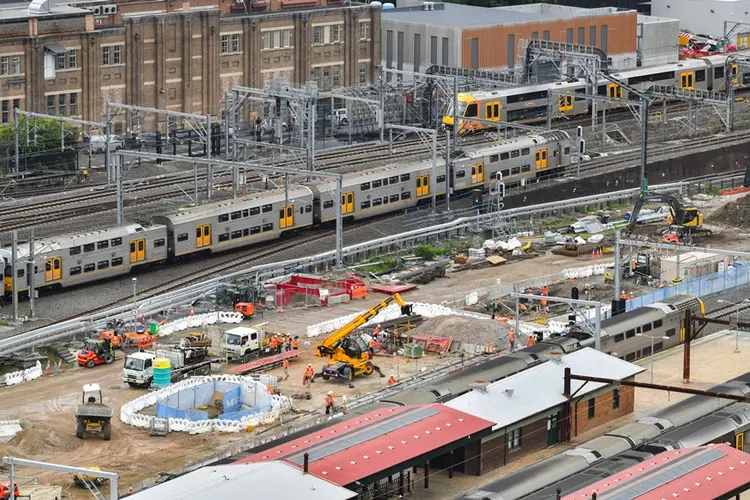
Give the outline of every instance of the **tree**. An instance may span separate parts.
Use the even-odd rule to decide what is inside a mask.
[[[41,118],[31,119],[28,127],[29,135],[28,148],[26,147],[27,141],[26,135],[27,129],[26,124],[19,120],[20,123],[18,132],[20,149],[27,153],[31,153],[59,149],[61,144],[61,133],[64,133],[65,143],[72,145],[78,142],[81,131],[66,123],[61,128],[61,122],[55,119]],[[0,126],[0,144],[6,145],[13,145],[15,137],[14,124],[8,124]]]

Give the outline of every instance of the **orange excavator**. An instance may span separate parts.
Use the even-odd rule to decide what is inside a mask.
[[[108,330],[100,332],[98,340],[108,340],[113,348],[122,348],[123,344],[128,347],[142,349],[150,347],[157,342],[158,335],[153,335],[146,332],[134,332],[132,331],[120,333],[124,327],[124,323],[119,320],[107,324]]]

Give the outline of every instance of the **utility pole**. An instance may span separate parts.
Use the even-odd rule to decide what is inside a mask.
[[[29,293],[29,318],[34,318],[34,313],[35,285],[34,281],[35,275],[35,261],[34,238],[34,231],[32,227],[30,230],[29,243],[29,254],[27,264],[27,276],[29,288],[28,295]]]
[[[13,319],[14,323],[18,321],[18,286],[17,257],[17,230],[13,230],[11,236],[11,258],[12,288],[12,297]]]
[[[648,144],[648,123],[649,103],[647,97],[641,97],[640,115],[641,121],[641,138],[642,142],[641,151],[641,167],[640,171],[641,191],[644,195],[647,186],[646,181],[647,152]]]
[[[615,234],[615,245],[614,249],[615,253],[614,268],[614,296],[613,300],[619,300],[620,296],[621,277],[621,273],[622,265],[621,258],[620,231],[616,229]]]
[[[450,138],[451,134],[449,130],[446,130],[446,149],[445,172],[445,191],[446,211],[450,211],[450,178],[451,180],[450,171],[451,143]]]
[[[14,108],[14,167],[13,172],[17,174],[20,170],[19,163],[19,118],[18,108]],[[27,134],[27,142],[28,140],[28,132]],[[27,122],[28,124],[28,117]]]
[[[122,165],[124,158],[120,156],[115,158],[114,164],[115,168],[116,194],[116,201],[117,223],[121,226],[124,222],[124,197],[123,178]]]
[[[111,155],[110,151],[111,131],[111,113],[109,100],[107,99],[105,103],[105,168],[107,180],[106,187],[109,188],[112,177],[111,166]]]

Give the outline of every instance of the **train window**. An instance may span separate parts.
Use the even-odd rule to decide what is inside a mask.
[[[392,176],[391,178],[390,176],[388,180],[389,184],[395,184],[399,182],[399,177],[397,176]]]
[[[456,178],[464,178],[466,174],[466,172],[461,170],[456,172],[455,175]]]
[[[109,242],[108,240],[104,240],[96,243],[96,245],[98,250],[103,249],[109,248]]]
[[[491,172],[490,175],[490,180],[496,180],[497,178],[497,172]]]
[[[90,252],[95,250],[95,244],[93,243],[89,243],[91,244],[84,244],[83,247],[84,252]]]
[[[273,229],[273,223],[267,223],[262,226],[262,231],[265,232],[272,231]]]
[[[659,342],[654,344],[654,350],[653,352],[655,353],[663,349],[663,343],[661,342]]]
[[[489,160],[490,163],[493,163],[499,161],[499,155],[495,154],[496,155],[490,155]]]
[[[384,178],[383,180],[382,178],[382,182],[383,186],[387,186],[388,184],[388,178]]]
[[[24,277],[25,275],[25,270],[23,269],[18,269],[17,272],[17,277],[20,278]]]
[[[507,113],[507,121],[511,122],[515,122],[523,120],[542,118],[546,116],[547,112],[547,106],[539,106],[537,107],[520,109],[516,110],[509,110]]]
[[[370,201],[363,201],[365,202],[361,202],[360,208],[362,209],[366,209],[370,208]]]
[[[644,333],[648,332],[652,330],[652,326],[649,322],[649,324],[644,324],[642,328],[643,332]]]
[[[511,151],[510,154],[511,158],[518,158],[520,156],[520,152],[517,150],[513,150],[515,151]]]
[[[240,230],[236,230],[238,231],[233,231],[231,234],[231,239],[235,239],[243,237],[242,236],[242,231]]]
[[[636,353],[636,358],[640,358],[641,356],[641,350],[637,350]]]
[[[222,214],[218,216],[218,222],[225,222],[229,221],[229,214]]]
[[[177,236],[177,241],[180,242],[187,241],[189,237],[188,238],[188,233],[182,233]]]
[[[565,147],[563,151],[564,156],[565,155],[569,155],[570,153],[570,147]]]
[[[408,199],[411,197],[411,193],[407,191],[408,192],[405,192],[401,193],[401,199],[404,200]]]
[[[307,205],[306,207],[305,205],[305,213],[311,213],[312,209],[312,207],[311,205]]]
[[[718,66],[714,68],[714,78],[723,78],[725,73],[724,71],[724,67],[722,66]]]
[[[390,197],[386,196],[382,198],[382,203],[384,204],[388,204],[389,202],[389,198]]]
[[[627,339],[634,337],[636,333],[635,330],[631,329],[631,330],[626,331],[625,335]]]
[[[397,194],[390,196],[390,200],[391,202],[395,202],[399,201],[399,195]]]
[[[705,81],[706,77],[705,73],[705,69],[701,69],[703,70],[697,70],[695,73],[695,82],[701,82]]]
[[[111,260],[111,266],[114,267],[119,266],[123,264],[123,258],[119,257]]]
[[[369,190],[370,188],[371,187],[369,182],[365,183],[362,183],[360,186],[361,191]]]
[[[600,96],[606,96],[607,94],[607,86],[605,85],[600,85],[597,90],[597,94]]]
[[[249,215],[249,211],[248,209],[244,209],[243,211],[242,209],[242,217],[248,217]]]
[[[400,180],[403,182],[411,180],[410,179],[410,174],[403,174],[400,176]]]
[[[93,263],[88,264],[84,265],[83,272],[86,273],[94,271],[96,269],[96,265]]]
[[[531,169],[530,165],[523,165],[521,168],[521,172],[529,172]]]
[[[259,207],[255,207],[250,209],[250,216],[260,215],[260,209]]]
[[[223,234],[219,234],[218,239],[219,242],[224,242],[229,240],[230,238],[230,237],[229,233],[221,233]]]
[[[664,334],[668,337],[671,337],[675,335],[676,333],[676,329],[674,328],[667,330],[666,334]]]
[[[241,218],[241,211],[236,211],[231,213],[231,220],[236,220]]]
[[[510,159],[509,158],[509,153],[505,152],[503,153],[501,153],[500,158],[502,161]]]
[[[510,170],[505,169],[507,170],[501,170],[501,175],[504,177],[508,177],[510,174]]]
[[[530,149],[528,148],[522,148],[521,153],[522,156],[526,156],[530,154]]]
[[[624,340],[624,336],[623,334],[619,334],[614,337],[615,344],[616,343],[618,343]]]
[[[112,247],[119,246],[122,244],[122,238],[118,237],[119,238],[115,238],[111,239],[111,245]]]
[[[643,357],[652,355],[651,354],[651,347],[650,345],[642,349],[641,354]]]
[[[520,102],[524,102],[534,100],[547,99],[548,93],[545,89],[545,91],[530,92],[530,93],[514,95],[507,96],[506,100],[507,104],[510,104]]]
[[[81,274],[81,267],[72,267],[74,268],[70,268],[69,273],[70,276],[78,275]]]
[[[669,80],[673,80],[675,77],[675,72],[674,71],[670,72],[665,72],[656,74],[644,75],[631,78],[628,80],[628,84],[633,85],[645,82],[649,82]]]
[[[659,328],[663,326],[663,320],[659,319],[661,320],[655,320],[653,323],[653,327],[655,328]]]
[[[372,205],[373,207],[382,205],[382,199],[378,198],[372,201]]]
[[[71,256],[80,254],[81,252],[81,247],[79,246],[75,246],[77,247],[71,247],[70,250],[70,254]]]
[[[326,209],[332,208],[334,204],[332,200],[328,200],[323,203],[323,208]]]
[[[583,88],[578,88],[574,90],[575,93],[580,94],[586,94],[586,89],[582,87]]]
[[[515,175],[520,173],[520,167],[512,167],[511,171],[511,175]]]
[[[636,333],[641,333],[641,327],[637,327],[636,329]]]
[[[249,228],[244,228],[246,229],[243,229],[242,233],[244,233],[241,235],[245,236],[248,236],[249,234]]]
[[[445,182],[445,175],[439,175],[436,177],[436,181],[437,183],[441,183]]]
[[[262,231],[261,230],[260,226],[255,226],[250,228],[250,234],[258,234]]]
[[[265,213],[271,212],[273,209],[272,204],[262,205],[262,212]]]
[[[625,359],[627,361],[631,361],[635,359],[635,352],[626,354]]]
[[[464,116],[467,117],[477,117],[478,115],[478,108],[477,103],[473,103],[468,105],[467,109]]]
[[[382,186],[382,180],[374,180],[376,181],[372,181],[372,189],[379,188]]]
[[[103,261],[101,261],[97,263],[97,268],[100,269],[107,269],[109,266],[109,261],[107,260]]]
[[[167,241],[163,238],[158,239],[154,240],[154,247],[156,248],[165,246],[166,242]]]

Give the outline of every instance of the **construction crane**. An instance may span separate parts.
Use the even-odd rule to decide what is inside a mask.
[[[397,292],[396,293],[359,315],[324,339],[316,348],[316,355],[322,357],[329,357],[330,361],[323,367],[320,377],[326,380],[333,378],[346,380],[350,385],[354,376],[361,375],[371,375],[375,370],[384,378],[384,374],[373,364],[368,351],[368,346],[362,338],[350,335],[393,302],[401,306],[401,313],[405,315],[411,315],[412,306],[405,303]]]
[[[636,226],[639,214],[644,204],[649,202],[660,203],[668,203],[670,210],[670,215],[667,219],[667,223],[671,226],[676,226],[675,231],[681,240],[689,239],[693,234],[702,234],[706,236],[712,236],[712,231],[703,227],[704,215],[697,207],[684,207],[676,197],[665,194],[647,195],[642,192],[638,197],[631,213],[630,217],[626,230],[626,234],[630,234]]]

